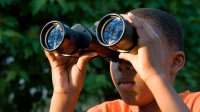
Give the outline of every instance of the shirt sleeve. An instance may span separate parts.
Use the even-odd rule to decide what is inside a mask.
[[[183,100],[188,107],[191,111],[192,112],[200,112],[200,92],[192,92],[190,93],[189,91],[185,91],[187,92],[184,92],[181,96]]]

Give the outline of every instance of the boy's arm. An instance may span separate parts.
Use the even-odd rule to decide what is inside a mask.
[[[166,112],[189,112],[189,111],[188,107],[187,107],[179,96],[176,92],[175,90],[167,78],[168,77],[157,76],[155,75],[145,81],[145,82],[149,88],[155,98],[157,103],[159,106],[161,110],[161,111]],[[160,75],[162,74],[158,74],[156,75]]]
[[[74,109],[80,93],[82,89],[86,71],[86,65],[89,60],[97,55],[97,53],[86,53],[79,57],[80,58],[64,56],[60,54],[51,53],[47,51],[45,51],[45,53],[48,59],[51,66],[52,73],[52,77],[53,89],[54,89],[52,99],[51,98],[50,112],[73,112]]]
[[[79,94],[75,93],[76,94],[71,94],[57,93],[53,93],[52,100],[51,98],[50,112],[73,112],[75,108],[76,104],[78,100]]]

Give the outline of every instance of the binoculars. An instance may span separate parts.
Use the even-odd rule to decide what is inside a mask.
[[[42,29],[40,35],[40,42],[42,47],[46,50],[52,52],[56,52],[64,55],[71,56],[75,56],[79,57],[82,53],[87,52],[97,52],[98,56],[114,61],[118,60],[118,56],[120,52],[128,52],[132,49],[137,45],[137,39],[138,37],[135,29],[134,26],[129,23],[120,15],[115,13],[111,13],[104,16],[101,20],[94,23],[90,28],[86,28],[86,27],[80,24],[76,24],[73,26],[71,28],[64,23],[60,21],[51,21],[46,24]]]

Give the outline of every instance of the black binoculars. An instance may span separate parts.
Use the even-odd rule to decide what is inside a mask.
[[[129,23],[120,15],[115,13],[105,15],[101,20],[94,23],[90,28],[86,28],[86,27],[80,24],[76,24],[70,28],[70,27],[60,21],[51,21],[46,24],[43,28],[40,35],[40,42],[43,48],[48,51],[53,52],[58,52],[58,53],[70,56],[80,56],[81,54],[82,53],[91,51],[92,52],[97,52],[100,57],[108,58],[110,60],[114,60],[112,61],[118,60],[118,56],[120,52],[128,52],[132,49],[137,45],[137,39],[138,37],[135,29],[134,26]]]

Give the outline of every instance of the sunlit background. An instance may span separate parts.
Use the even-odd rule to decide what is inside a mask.
[[[156,8],[170,13],[175,16],[182,26],[185,40],[186,64],[183,70],[178,74],[175,87],[178,92],[181,92],[185,90],[196,91],[200,90],[199,82],[200,80],[200,2],[199,0],[0,0],[0,112],[48,112],[52,90],[51,76],[49,64],[44,55],[44,53],[39,41],[39,35],[42,27],[48,22],[52,20],[59,20],[64,22],[68,25],[71,26],[77,23],[90,27],[95,22],[102,18],[105,15],[109,13],[125,13],[135,8],[146,7]],[[120,97],[118,94],[112,83],[109,73],[109,65],[107,60],[98,58],[90,61],[87,67],[88,70],[83,90],[80,97],[75,111],[78,112],[85,112],[89,107],[107,100],[112,100]]]

